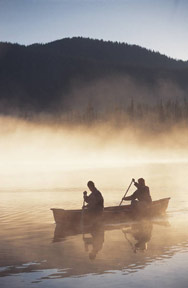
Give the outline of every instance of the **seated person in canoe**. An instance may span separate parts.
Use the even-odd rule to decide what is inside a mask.
[[[134,185],[138,188],[137,189],[132,195],[128,196],[122,198],[122,200],[128,201],[129,200],[131,201],[131,205],[135,207],[135,206],[138,207],[138,206],[145,207],[151,204],[152,203],[152,199],[150,193],[149,187],[145,185],[145,180],[143,178],[139,178],[137,183],[133,178]]]
[[[90,193],[88,197],[86,191],[82,194],[84,194],[84,201],[89,204],[85,206],[91,214],[98,215],[102,214],[104,206],[104,202],[103,197],[100,191],[96,188],[94,183],[91,181],[90,180],[87,184],[88,187],[91,192],[91,195]]]

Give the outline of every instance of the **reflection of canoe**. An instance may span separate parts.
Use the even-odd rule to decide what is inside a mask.
[[[144,207],[140,207],[136,209],[134,209],[129,205],[116,206],[106,207],[104,209],[103,216],[102,216],[104,223],[114,223],[128,221],[133,219],[148,218],[149,218],[160,215],[164,215],[168,206],[168,201],[169,203],[170,198],[165,198],[155,201],[153,201],[151,206],[147,207],[148,208]],[[86,208],[83,213],[81,209],[79,210],[68,210],[52,208],[53,213],[56,224],[57,222],[66,226],[76,226],[80,224],[83,216],[84,222],[84,224],[88,224],[92,221],[90,213],[89,213]]]
[[[62,224],[56,224],[54,232],[54,235],[53,242],[58,242],[63,241],[67,239],[67,237],[74,236],[80,234],[86,234],[90,233],[94,230],[99,227],[104,229],[104,231],[122,230],[124,232],[129,233],[130,227],[139,227],[139,230],[144,225],[149,223],[149,225],[157,225],[167,227],[171,226],[170,225],[166,216],[155,217],[151,220],[144,219],[144,220],[117,223],[113,224],[104,224],[106,225],[101,224],[97,224],[93,226],[89,225],[82,227],[79,225],[71,227],[65,226]]]

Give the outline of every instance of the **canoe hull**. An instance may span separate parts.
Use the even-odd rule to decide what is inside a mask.
[[[56,224],[62,224],[66,226],[76,226],[82,224],[86,225],[90,224],[94,221],[102,221],[105,223],[118,223],[127,221],[132,220],[136,220],[145,218],[149,218],[157,216],[164,215],[168,206],[170,198],[165,198],[155,201],[153,201],[151,206],[146,209],[138,209],[134,210],[130,205],[115,206],[109,207],[105,207],[102,215],[97,216],[93,217],[93,215],[87,210],[68,210],[52,208],[53,215],[55,220]]]

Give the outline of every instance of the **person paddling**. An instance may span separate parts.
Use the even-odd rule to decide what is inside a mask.
[[[86,191],[83,192],[84,201],[87,203],[89,203],[85,206],[88,210],[88,212],[94,216],[101,215],[103,211],[104,205],[104,201],[103,197],[101,193],[95,186],[94,182],[90,181],[87,184],[88,187],[91,192],[91,193],[88,197]]]
[[[122,198],[122,200],[129,201],[130,199],[132,207],[133,206],[137,206],[141,204],[141,206],[146,206],[151,204],[152,203],[152,199],[150,193],[149,187],[145,185],[145,180],[143,178],[139,178],[137,183],[133,178],[133,182],[137,189],[132,195],[125,197]]]

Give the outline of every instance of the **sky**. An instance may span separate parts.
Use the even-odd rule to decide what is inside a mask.
[[[161,53],[176,59],[188,60],[188,0],[0,0],[0,41],[23,44],[27,45],[35,43],[45,43],[64,38],[79,36],[113,41],[124,42],[130,44],[135,44]]]

